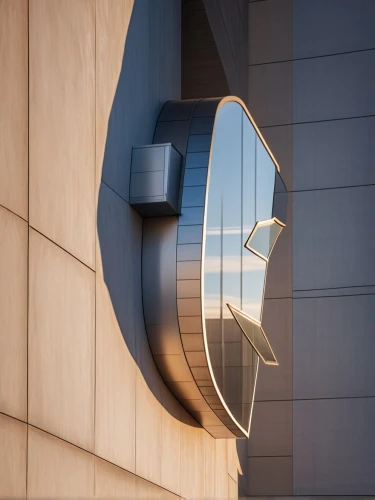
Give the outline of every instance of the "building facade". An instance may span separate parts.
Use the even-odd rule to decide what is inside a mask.
[[[369,0],[0,0],[0,438],[0,497],[61,498],[220,498],[288,496],[362,496],[375,494],[374,369],[373,363],[374,239],[372,220],[374,173],[371,157],[374,123],[375,2]],[[142,219],[128,203],[132,147],[152,143],[158,116],[166,101],[231,95],[243,99],[280,166],[289,197],[287,222],[270,261],[263,318],[280,367],[260,366],[250,440],[215,439],[175,400],[154,363],[145,328],[142,293]]]

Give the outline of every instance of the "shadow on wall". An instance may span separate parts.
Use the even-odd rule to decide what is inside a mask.
[[[136,0],[134,4],[125,44],[120,74],[109,118],[98,200],[97,217],[97,227],[104,279],[124,342],[132,357],[139,368],[150,390],[162,405],[176,418],[181,420],[184,412],[176,411],[177,405],[168,404],[165,397],[166,389],[152,357],[145,329],[142,302],[141,263],[142,237],[142,218],[128,205],[131,157],[131,150],[134,145],[151,144],[158,115],[165,100],[179,98],[180,85],[174,85],[175,89],[159,89],[161,83],[155,82],[151,64],[159,64],[150,53],[150,39],[152,31],[149,25],[151,4],[148,0]]]

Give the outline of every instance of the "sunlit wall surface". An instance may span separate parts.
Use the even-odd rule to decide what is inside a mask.
[[[234,419],[246,430],[249,425],[259,360],[257,353],[232,314],[228,304],[241,311],[253,320],[261,335],[260,329],[265,281],[269,254],[280,231],[264,230],[275,225],[281,230],[282,226],[274,223],[275,209],[274,198],[277,169],[266,148],[240,104],[236,102],[228,102],[221,107],[216,117],[211,154],[211,162],[206,217],[206,234],[204,258],[204,305],[205,323],[209,355],[216,383]],[[270,221],[261,229],[254,231],[256,224],[262,221]],[[258,255],[251,247],[251,242],[259,251]]]

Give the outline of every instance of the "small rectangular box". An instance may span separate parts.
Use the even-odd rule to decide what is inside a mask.
[[[181,169],[182,160],[181,156],[171,144],[157,144],[148,146],[134,147],[132,151],[131,180],[130,178],[130,204],[141,216],[146,217],[176,215],[180,213],[181,202],[180,197]]]

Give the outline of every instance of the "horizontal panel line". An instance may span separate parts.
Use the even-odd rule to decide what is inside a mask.
[[[298,297],[294,296],[293,299],[294,300],[312,299],[331,298],[353,297],[366,296],[368,296],[375,295],[375,292],[371,293],[355,293],[351,294],[333,295],[326,295]]]
[[[19,218],[28,224],[29,224],[29,221],[25,219],[21,216],[12,210],[5,206],[1,204],[0,203],[0,207],[4,208],[6,210]]]
[[[251,67],[262,66],[266,65],[279,64],[288,63],[297,61],[301,61],[315,59],[319,59],[328,57],[332,57],[351,54],[366,52],[375,51],[375,48],[369,48],[365,49],[361,49],[350,51],[340,52],[313,56],[288,59],[278,61],[274,61],[259,63],[250,64],[247,66]]]
[[[292,455],[248,455],[248,458],[291,458],[294,456]]]
[[[320,188],[305,189],[297,190],[293,190],[287,191],[290,193],[301,193],[318,191],[335,190],[344,189],[348,189],[364,187],[371,187],[375,186],[375,183],[369,183],[367,184],[360,184],[348,186],[339,186]]]
[[[95,273],[96,271],[88,265],[82,261],[63,247],[50,238],[40,231],[31,225],[29,223],[29,227],[42,236],[52,243],[79,262],[91,271]]]
[[[268,128],[274,128],[276,127],[291,126],[309,124],[320,123],[331,122],[347,120],[370,118],[375,117],[374,113],[369,115],[347,116],[349,117],[334,118],[318,120],[307,121],[295,122],[279,124],[269,125],[265,125],[259,126],[260,130]]]
[[[307,292],[311,291],[330,290],[350,289],[353,288],[365,288],[375,286],[375,284],[370,284],[366,285],[353,285],[349,286],[333,287],[320,288],[308,289],[293,289],[293,292]]]
[[[178,495],[178,494],[160,485],[142,477],[106,459],[101,456],[94,453],[72,442],[65,439],[42,428],[8,414],[0,411],[0,414],[12,419],[16,420],[28,426],[38,430],[51,436],[76,448],[81,450],[92,456],[104,461],[109,464],[134,476],[142,481],[156,486],[163,490],[170,492],[174,495]]]
[[[253,402],[258,403],[262,403],[283,402],[287,402],[310,401],[317,401],[336,400],[340,400],[363,399],[375,399],[375,395],[373,396],[347,396],[327,397],[305,398],[282,399],[266,400],[256,400]]]

